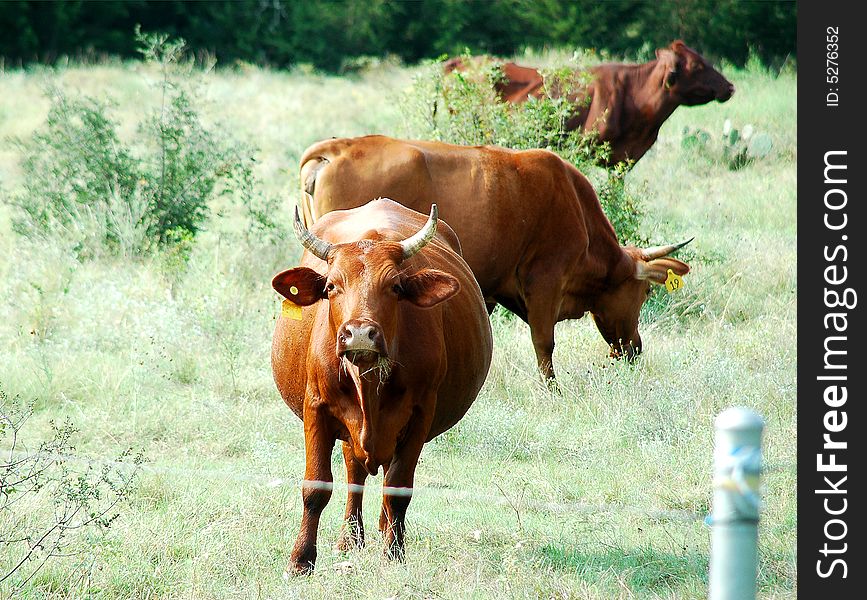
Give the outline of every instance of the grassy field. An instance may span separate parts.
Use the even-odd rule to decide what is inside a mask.
[[[88,542],[87,555],[52,559],[26,586],[23,596],[35,598],[706,598],[710,529],[702,522],[709,509],[713,417],[731,404],[753,407],[767,419],[765,505],[760,530],[760,598],[791,598],[796,594],[796,354],[795,75],[725,69],[738,91],[729,103],[679,109],[662,129],[658,143],[627,177],[627,184],[646,204],[645,230],[655,242],[696,236],[692,268],[681,293],[658,298],[643,314],[644,355],[633,366],[612,360],[589,318],[557,325],[555,363],[563,395],[549,392],[538,379],[528,329],[521,321],[494,314],[495,357],[486,385],[462,423],[425,447],[417,473],[418,492],[409,509],[406,564],[383,560],[377,523],[380,475],[366,496],[367,548],[345,555],[333,550],[344,509],[342,456],[334,451],[336,491],[322,517],[316,575],[286,582],[282,576],[300,520],[304,456],[302,424],[280,401],[269,371],[270,337],[279,307],[269,281],[277,270],[293,265],[301,252],[293,239],[274,246],[242,235],[245,225],[232,211],[215,211],[183,270],[162,255],[135,259],[104,257],[81,262],[65,244],[36,242],[11,233],[11,208],[0,204],[0,386],[14,405],[34,404],[35,412],[22,434],[31,448],[50,432],[50,422],[68,418],[76,425],[75,453],[92,461],[112,460],[128,447],[143,451],[146,461],[131,495],[105,536]],[[283,197],[279,219],[286,224],[298,193],[297,160],[306,145],[322,137],[404,132],[397,97],[411,82],[412,70],[387,66],[346,78],[245,68],[203,75],[204,117],[256,146],[261,193]],[[47,82],[114,101],[123,136],[134,136],[137,114],[158,102],[147,82],[156,75],[135,63],[0,74],[0,186],[10,195],[23,185],[19,151],[7,137],[28,135],[43,124],[49,105],[41,90]],[[716,150],[703,154],[680,146],[683,127],[701,127],[718,136],[725,118],[767,132],[775,142],[770,156],[735,172],[724,166]],[[20,546],[0,547],[0,573],[20,557]],[[0,529],[15,525],[12,516],[0,512]],[[15,577],[0,584],[0,597],[11,590]]]

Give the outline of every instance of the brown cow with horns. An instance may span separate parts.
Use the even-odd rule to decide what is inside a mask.
[[[295,232],[305,249],[300,266],[280,273],[273,278],[273,289],[302,308],[298,319],[280,317],[273,337],[272,364],[275,382],[287,405],[304,421],[306,464],[302,495],[304,515],[288,569],[296,574],[311,572],[315,563],[318,520],[332,493],[331,453],[336,439],[342,440],[349,490],[344,523],[338,543],[341,549],[363,546],[362,495],[366,478],[384,468],[383,500],[380,521],[389,558],[403,558],[405,515],[412,493],[414,474],[423,444],[456,424],[469,408],[483,384],[490,365],[492,349],[491,328],[479,288],[462,256],[455,232],[437,219],[437,207],[432,205],[429,218],[388,199],[378,199],[356,209],[329,213],[308,232],[296,211]]]
[[[591,81],[587,87],[568,97],[575,107],[574,115],[566,122],[566,129],[597,130],[600,142],[609,142],[612,151],[607,162],[608,167],[625,160],[638,161],[656,141],[661,126],[680,105],[693,106],[706,104],[714,100],[725,103],[734,93],[735,87],[702,56],[679,39],[668,47],[656,50],[656,59],[642,64],[605,63],[590,69]],[[510,62],[501,64],[502,78],[493,84],[499,96],[506,102],[521,103],[532,97],[539,98],[548,93],[559,98],[556,87],[546,91],[543,77],[537,70]],[[452,58],[444,64],[445,72],[467,69],[462,58]],[[478,56],[477,63],[488,59]]]
[[[320,141],[307,149],[301,159],[302,205],[306,224],[327,218],[330,211],[361,206],[372,197],[387,196],[423,213],[436,201],[443,216],[459,234],[464,257],[477,279],[490,311],[498,302],[529,324],[539,368],[545,378],[553,378],[554,327],[557,322],[591,313],[600,332],[617,356],[624,352],[631,359],[643,347],[638,330],[639,311],[653,283],[664,284],[669,269],[684,276],[690,267],[668,255],[686,243],[649,248],[621,247],[589,181],[575,167],[552,152],[541,150],[519,151],[490,146],[465,147],[436,142],[395,140],[381,135]]]

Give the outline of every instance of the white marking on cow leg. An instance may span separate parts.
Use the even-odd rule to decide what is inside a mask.
[[[302,488],[306,489],[317,490],[323,490],[332,491],[334,486],[333,482],[328,481],[314,480],[302,480]]]
[[[382,486],[382,492],[384,496],[407,497],[411,497],[413,494],[413,487],[406,487]]]

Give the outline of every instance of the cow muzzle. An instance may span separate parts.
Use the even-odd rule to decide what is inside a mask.
[[[725,102],[733,96],[735,92],[735,87],[732,83],[728,83],[717,93],[716,100],[720,102]]]
[[[345,358],[351,363],[360,367],[370,366],[388,357],[382,330],[378,324],[372,321],[364,319],[355,319],[346,322],[340,328],[337,335],[337,350],[338,356]]]
[[[624,358],[629,362],[633,361],[642,353],[642,345],[639,337],[637,342],[631,340],[627,342],[620,340],[618,342],[614,343],[609,342],[610,351],[609,356],[612,358],[619,359]]]

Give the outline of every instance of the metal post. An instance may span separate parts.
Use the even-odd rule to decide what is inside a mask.
[[[748,408],[728,408],[716,417],[715,426],[712,533],[709,580],[709,600],[754,600],[756,595],[758,525],[760,508],[761,440],[765,421],[756,413]]]

